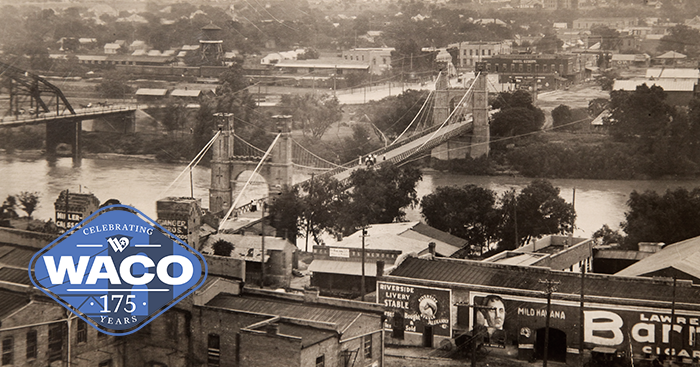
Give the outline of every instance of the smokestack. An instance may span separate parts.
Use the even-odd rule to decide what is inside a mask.
[[[382,260],[378,260],[376,263],[376,276],[377,278],[382,277],[384,272],[385,262]]]
[[[429,246],[429,251],[430,255],[434,257],[436,254],[436,244],[435,242],[431,242],[427,245]]]

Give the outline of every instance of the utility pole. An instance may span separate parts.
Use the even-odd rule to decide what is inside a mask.
[[[307,223],[306,227],[305,244],[305,251],[308,253],[309,236],[311,224],[309,218],[306,219]],[[310,194],[310,199],[313,199],[313,187],[314,173],[311,174],[310,185],[310,191],[309,196]]]
[[[674,342],[673,333],[675,324],[676,294],[677,279],[675,275],[673,277],[672,299],[671,312],[671,331],[669,341],[671,366],[673,366],[677,353],[674,352]]]
[[[361,278],[361,298],[364,303],[365,299],[365,292],[366,288],[365,283],[365,261],[366,257],[365,248],[365,237],[367,237],[367,226],[363,225],[361,234],[362,240],[362,251]]]
[[[263,201],[261,204],[261,230],[262,234],[261,239],[261,245],[262,249],[261,258],[261,277],[260,288],[264,288],[265,276],[265,227],[264,223],[265,217],[265,205],[266,205]]]
[[[579,351],[580,365],[583,365],[584,349],[584,331],[585,333],[584,326],[584,286],[586,266],[584,261],[584,266],[581,267],[580,301],[579,324]]]
[[[543,360],[542,367],[547,367],[548,355],[549,333],[551,313],[551,297],[552,293],[556,291],[556,286],[561,283],[558,281],[552,281],[548,279],[543,280],[539,280],[540,283],[545,284],[545,292],[547,296],[547,306],[545,318],[545,328],[544,347]]]

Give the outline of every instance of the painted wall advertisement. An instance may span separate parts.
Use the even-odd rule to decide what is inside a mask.
[[[613,305],[592,304],[585,304],[583,315],[583,339],[586,350],[601,347],[628,355],[631,347],[633,357],[637,359],[663,355],[674,355],[690,359],[700,357],[700,312],[677,310],[673,316],[670,308],[659,308]],[[472,303],[480,306],[475,316],[470,316],[470,320],[476,317],[474,326],[485,328],[495,337],[485,339],[485,343],[512,345],[517,345],[521,348],[538,349],[538,344],[542,345],[547,311],[546,299],[471,292]],[[555,344],[559,344],[563,352],[573,349],[577,350],[579,345],[579,321],[582,313],[578,302],[553,300],[550,315],[550,349],[553,338],[557,339]]]
[[[423,333],[426,326],[432,326],[433,335],[452,337],[452,333],[450,319],[451,293],[450,289],[426,287],[384,282],[377,282],[378,302],[385,306],[385,329],[391,329],[396,322],[395,317],[403,318],[404,332]]]

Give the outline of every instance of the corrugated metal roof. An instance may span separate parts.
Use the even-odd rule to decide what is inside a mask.
[[[22,248],[9,246],[4,247],[10,247],[11,251],[8,252],[0,258],[0,264],[14,267],[27,269],[29,267],[29,263],[31,259],[35,253],[35,251],[30,250]]]
[[[613,90],[635,91],[638,86],[645,84],[650,87],[654,85],[661,87],[665,91],[683,91],[690,92],[694,91],[695,84],[697,83],[697,80],[673,79],[661,79],[659,80],[615,80]]]
[[[420,222],[411,228],[414,231],[422,234],[432,238],[460,248],[467,244],[467,240],[454,236],[448,233],[435,228]]]
[[[2,320],[7,316],[13,313],[28,304],[30,301],[27,295],[17,292],[7,291],[9,290],[0,289],[0,320]]]
[[[237,311],[247,312],[264,315],[276,316],[330,323],[336,325],[336,331],[340,332],[346,329],[362,312],[314,304],[304,303],[298,301],[274,299],[271,298],[247,295],[236,296],[227,294],[220,294],[206,304],[208,306]]]
[[[350,261],[344,261],[324,260],[314,259],[307,269],[311,272],[354,275],[358,276],[362,276],[362,262]],[[365,276],[376,276],[376,262],[365,262]]]
[[[409,257],[391,272],[391,276],[411,278],[432,281],[485,286],[519,290],[542,291],[543,287],[539,280],[546,279],[559,282],[557,293],[580,295],[580,274],[571,272],[551,271],[545,268],[484,263],[476,261],[438,258],[432,260]],[[622,277],[614,275],[590,274],[586,276],[584,292],[587,296],[597,296],[646,301],[670,301],[672,297],[672,288],[669,281],[638,277]],[[684,284],[676,289],[676,301],[698,305],[700,298],[700,287]]]
[[[0,281],[19,284],[26,285],[31,285],[31,282],[29,278],[28,272],[26,269],[8,268],[4,267],[0,269]]]

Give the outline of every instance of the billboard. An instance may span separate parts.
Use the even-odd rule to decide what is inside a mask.
[[[581,329],[580,321],[583,316],[583,338],[585,350],[600,347],[627,354],[632,353],[631,357],[638,359],[664,355],[691,359],[700,357],[700,312],[696,311],[678,310],[672,311],[671,307],[665,308],[585,303],[582,313],[579,302],[559,300],[552,300],[549,317],[550,323],[550,349],[553,337],[559,339],[555,342],[561,345],[564,352],[578,349]],[[478,306],[477,311],[470,315],[471,324],[478,329],[485,328],[490,332],[489,337],[484,337],[484,343],[491,346],[516,345],[520,348],[537,350],[544,340],[543,334],[547,316],[547,301],[545,297],[540,298],[472,292],[470,296],[472,303]]]
[[[405,332],[422,334],[427,326],[432,327],[433,335],[452,337],[450,317],[451,299],[451,289],[425,287],[378,281],[377,285],[378,303],[385,307],[385,328],[402,327]]]

